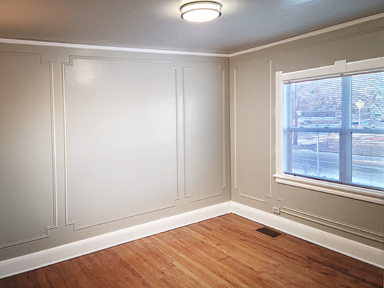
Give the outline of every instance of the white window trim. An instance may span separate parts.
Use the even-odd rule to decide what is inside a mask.
[[[384,205],[384,193],[377,190],[366,188],[356,187],[343,184],[326,182],[326,181],[310,179],[303,177],[284,174],[283,165],[283,83],[289,81],[296,81],[301,79],[316,78],[325,76],[338,75],[355,72],[379,69],[384,68],[384,57],[377,58],[347,63],[347,60],[336,61],[333,66],[328,66],[311,69],[285,73],[281,71],[276,72],[276,174],[274,174],[275,182],[288,185],[346,197]]]

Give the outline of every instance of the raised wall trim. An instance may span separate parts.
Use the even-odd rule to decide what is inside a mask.
[[[335,251],[381,268],[384,268],[384,251],[376,248],[372,247],[326,232],[283,218],[279,216],[231,201],[219,204],[169,217],[98,236],[15,258],[5,260],[0,262],[0,279],[10,276],[67,260],[114,246],[187,225],[229,213],[233,213],[256,222],[263,224],[329,249]]]
[[[237,72],[241,67],[241,62],[257,59],[264,59],[264,62],[269,62],[270,86],[272,88],[272,80],[271,82],[272,72],[271,61],[266,59],[265,55],[264,55],[243,59],[237,62],[237,63],[234,67],[233,71],[234,77],[233,76],[234,81],[233,98],[233,127],[234,141],[233,139],[234,144],[232,150],[233,154],[234,166],[233,170],[234,180],[234,189],[238,191],[240,196],[254,200],[262,203],[266,203],[265,199],[260,198],[245,194],[242,193],[238,185],[238,176],[237,169],[238,171],[237,158],[237,126]],[[271,185],[272,179],[270,179],[269,189],[269,193],[264,196],[270,199],[272,196],[272,189]],[[270,88],[270,111],[272,112],[272,91]],[[269,126],[271,131],[272,127],[272,123],[273,113],[271,113]],[[272,139],[273,135],[270,132],[270,147],[272,147]],[[269,163],[269,169],[272,176],[272,168]],[[270,158],[272,157],[270,151],[268,151]]]
[[[20,244],[42,239],[49,238],[50,230],[58,227],[57,194],[57,182],[56,159],[56,148],[55,111],[54,92],[53,69],[53,61],[44,61],[44,55],[40,53],[29,53],[9,52],[1,51],[0,55],[20,56],[37,57],[40,59],[40,65],[45,65],[49,66],[49,70],[50,98],[50,108],[51,130],[52,166],[52,180],[53,206],[52,225],[45,226],[45,231],[44,235],[40,235],[32,237],[26,239],[22,239],[9,243],[1,244],[0,249],[13,246]]]
[[[186,183],[186,156],[186,117],[185,113],[186,109],[186,95],[185,80],[186,76],[185,75],[185,71],[191,69],[188,67],[182,67],[182,89],[183,109],[183,124],[182,122],[183,128],[183,152],[184,150],[183,157],[183,161],[184,177],[184,181],[183,185],[184,195],[185,198],[189,198],[192,197],[192,194],[189,195],[187,192]]]
[[[368,239],[381,243],[384,243],[384,234],[369,230],[364,228],[334,220],[297,209],[283,205],[280,208],[280,212],[289,215],[303,219],[308,221],[326,226],[335,229],[355,235]]]
[[[62,76],[62,84],[63,114],[64,136],[64,183],[65,205],[65,226],[72,226],[74,231],[92,227],[102,224],[108,223],[141,215],[163,210],[173,208],[175,207],[175,201],[180,199],[177,182],[179,181],[178,162],[177,160],[179,156],[178,143],[179,136],[177,127],[178,125],[177,109],[178,105],[177,84],[177,67],[174,67],[171,60],[142,59],[126,58],[104,57],[91,56],[69,55],[69,62],[61,62]],[[69,208],[68,199],[68,173],[67,130],[67,120],[66,97],[65,67],[73,66],[73,60],[76,59],[100,60],[115,61],[139,62],[165,63],[169,64],[170,69],[174,70],[175,98],[175,117],[176,121],[175,130],[176,140],[175,144],[176,158],[176,193],[172,199],[173,203],[169,205],[165,205],[134,213],[130,213],[119,216],[98,221],[82,225],[78,225],[76,220],[70,220],[69,217],[68,206]]]
[[[226,111],[226,79],[225,75],[226,69],[222,67],[222,64],[218,62],[205,62],[189,61],[189,63],[207,64],[211,64],[218,65],[218,69],[221,73],[222,81],[222,115],[223,119],[222,126],[223,138],[222,136],[223,162],[223,178],[222,187],[219,188],[217,193],[211,195],[195,198],[193,197],[193,193],[189,194],[187,192],[186,177],[187,173],[186,162],[186,153],[187,149],[186,138],[186,97],[187,93],[186,92],[185,83],[186,79],[184,71],[190,69],[190,67],[182,67],[182,79],[183,87],[182,91],[183,97],[183,133],[184,155],[184,173],[185,171],[184,180],[184,198],[191,198],[191,203],[223,195],[223,191],[227,189],[227,175],[226,168],[227,170],[226,149],[226,131],[225,123],[226,119],[225,115]]]

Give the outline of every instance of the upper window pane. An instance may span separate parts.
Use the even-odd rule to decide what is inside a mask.
[[[351,76],[352,82],[352,128],[368,129],[373,128],[379,128],[384,129],[384,72],[380,72],[376,73],[371,73]]]
[[[289,84],[284,85],[285,95],[290,95],[290,127],[341,127],[341,86],[342,82],[340,77],[336,78],[314,80]]]

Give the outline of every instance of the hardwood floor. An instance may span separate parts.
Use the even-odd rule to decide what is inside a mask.
[[[383,287],[383,270],[373,266],[288,235],[275,239],[271,239],[254,231],[262,225],[233,214],[232,213],[128,243],[49,266],[0,280],[0,287],[296,287],[333,287]]]

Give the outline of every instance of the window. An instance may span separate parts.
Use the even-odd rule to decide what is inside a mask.
[[[319,190],[330,193],[342,194],[356,198],[368,200],[384,204],[384,57],[375,59],[349,63],[345,61],[338,61],[332,66],[284,74],[280,72],[276,72],[276,96],[277,120],[276,143],[277,169],[275,177],[277,182]]]

